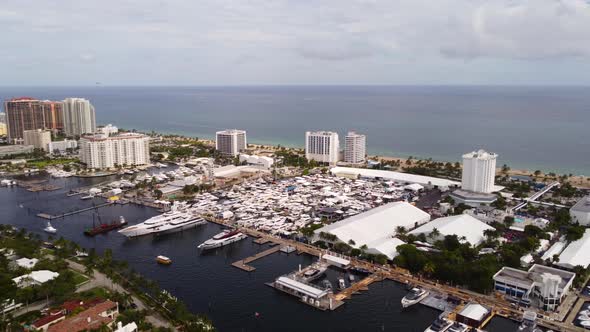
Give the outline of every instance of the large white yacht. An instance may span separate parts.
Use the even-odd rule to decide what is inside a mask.
[[[165,234],[177,232],[191,228],[206,223],[206,221],[199,217],[194,215],[183,208],[182,209],[174,205],[171,211],[151,218],[141,223],[121,229],[118,232],[128,237],[136,237],[151,234]]]
[[[443,313],[424,331],[427,332],[444,332],[448,330],[451,326],[453,322],[444,317],[444,313]]]
[[[408,294],[402,298],[401,303],[403,308],[406,308],[420,302],[421,301],[429,295],[429,292],[421,288],[415,287],[416,288],[412,288]]]
[[[199,249],[204,250],[212,249],[224,246],[228,244],[242,240],[248,237],[242,233],[237,230],[233,230],[227,229],[208,240],[198,246]]]

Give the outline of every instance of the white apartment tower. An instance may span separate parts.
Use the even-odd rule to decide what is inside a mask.
[[[91,169],[101,169],[112,168],[118,166],[126,166],[145,165],[150,163],[149,152],[149,137],[144,135],[133,133],[127,133],[114,136],[108,136],[104,134],[89,135],[81,137],[79,141],[80,153],[80,160],[84,163]]]
[[[34,130],[25,130],[23,133],[24,145],[31,145],[38,149],[42,149],[48,152],[48,146],[51,142],[51,131],[47,130],[36,129]]]
[[[222,154],[226,156],[231,156],[235,157],[241,152],[245,150],[247,146],[247,142],[246,131],[242,130],[232,129],[225,130],[216,132],[216,149]]]
[[[313,160],[318,162],[334,164],[338,162],[339,158],[339,143],[338,132],[322,131],[311,132],[307,131],[305,138],[305,151],[306,159],[309,161]]]
[[[462,189],[465,190],[478,193],[493,193],[495,176],[497,154],[493,153],[490,153],[480,149],[463,155],[462,185]]]
[[[352,131],[347,134],[345,138],[344,157],[345,162],[354,164],[361,163],[365,161],[366,153],[366,136]]]
[[[84,134],[93,134],[96,130],[95,110],[88,100],[81,98],[66,98],[63,102],[64,124],[64,131],[66,135],[73,136],[80,136]]]

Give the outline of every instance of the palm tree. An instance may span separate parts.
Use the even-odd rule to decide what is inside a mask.
[[[433,263],[429,261],[423,266],[422,271],[425,275],[429,276],[433,274],[435,271],[435,267]]]
[[[435,227],[435,229],[434,227],[428,236],[429,237],[433,239],[437,238],[440,234],[441,234],[439,230]]]
[[[403,226],[397,226],[396,229],[396,234],[401,235],[405,235],[407,233],[407,229]]]

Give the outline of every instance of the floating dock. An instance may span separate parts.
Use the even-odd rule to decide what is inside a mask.
[[[359,292],[368,290],[368,286],[374,282],[383,280],[382,276],[375,274],[373,274],[363,279],[358,282],[351,284],[351,286],[341,291],[334,296],[335,300],[340,301],[351,298],[353,294],[359,293]]]
[[[264,257],[272,254],[280,250],[281,246],[274,246],[264,251],[258,253],[252,256],[246,258],[232,263],[232,266],[243,270],[247,272],[251,272],[255,270],[255,267],[248,265],[250,263],[254,261]]]

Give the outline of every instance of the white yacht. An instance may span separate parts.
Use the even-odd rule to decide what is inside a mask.
[[[453,322],[444,317],[444,314],[442,314],[423,332],[443,332],[448,331],[451,326]]]
[[[231,243],[237,242],[246,238],[248,236],[242,233],[237,230],[233,230],[227,229],[220,233],[219,233],[212,238],[199,245],[198,248],[204,250],[212,249],[224,246]]]
[[[43,230],[48,233],[52,234],[56,234],[57,233],[57,229],[52,226],[50,222],[48,222],[46,227]]]
[[[455,322],[449,327],[448,332],[465,332],[469,330],[469,326],[459,322]]]
[[[136,237],[150,234],[167,233],[171,233],[180,231],[206,223],[203,219],[188,212],[183,209],[173,206],[171,211],[151,218],[141,223],[119,230],[118,232],[128,237]]]
[[[408,294],[402,298],[401,303],[403,308],[406,308],[420,302],[421,301],[430,294],[429,293],[429,292],[423,289],[417,287],[413,288],[412,288]]]
[[[338,286],[340,290],[344,290],[346,288],[346,284],[344,278],[339,278],[338,281]]]

